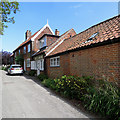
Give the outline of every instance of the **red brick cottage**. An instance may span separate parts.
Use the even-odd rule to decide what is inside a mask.
[[[46,73],[49,77],[54,78],[59,77],[65,74],[67,75],[88,76],[93,76],[98,79],[99,78],[104,78],[107,80],[111,81],[116,82],[120,85],[120,30],[119,26],[120,22],[120,15],[119,15],[95,25],[76,35],[65,40],[60,44],[52,51],[47,55],[46,56],[46,64],[45,62],[46,68]]]
[[[16,63],[15,61],[15,57],[16,57],[21,54],[23,55],[24,63],[23,67],[25,71],[30,71],[31,69],[31,65],[32,55],[39,50],[39,43],[38,39],[45,34],[49,34],[52,35],[54,34],[52,30],[48,24],[48,22],[44,27],[37,31],[35,34],[31,35],[31,31],[27,30],[25,37],[25,41],[21,44],[13,51],[14,55],[14,63]]]
[[[66,32],[60,36],[59,37],[59,32],[56,28],[55,35],[48,34],[44,34],[40,39],[39,37],[39,42],[40,48],[36,53],[32,55],[33,61],[31,63],[31,70],[37,70],[37,75],[39,75],[42,71],[42,73],[44,72],[45,74],[46,70],[45,57],[48,55],[56,48],[66,39],[75,35],[77,33],[72,29],[71,29]]]

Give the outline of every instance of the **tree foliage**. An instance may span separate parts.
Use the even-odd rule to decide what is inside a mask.
[[[15,57],[15,61],[21,65],[23,65],[24,60],[23,55],[24,54],[21,54]]]
[[[17,11],[19,11],[19,3],[15,1],[11,2],[10,2],[7,0],[1,0],[0,5],[0,35],[3,35],[4,28],[5,28],[9,27],[7,25],[7,23],[13,23],[14,25],[15,21],[14,18],[12,14],[16,14]]]

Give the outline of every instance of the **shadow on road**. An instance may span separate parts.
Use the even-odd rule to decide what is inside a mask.
[[[105,119],[101,119],[100,116],[98,115],[94,115],[94,114],[87,111],[86,111],[80,101],[72,100],[70,100],[61,95],[53,90],[50,89],[44,86],[41,82],[37,77],[29,76],[24,74],[24,77],[27,79],[31,79],[32,80],[39,85],[49,92],[49,94],[58,98],[68,104],[72,107],[76,109],[78,111],[82,113],[87,116],[90,120],[99,120],[97,119],[103,120]],[[78,105],[79,103],[79,107]]]

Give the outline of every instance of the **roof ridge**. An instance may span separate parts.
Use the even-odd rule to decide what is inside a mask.
[[[72,37],[72,38],[86,31],[90,29],[103,23],[111,20],[115,18],[120,17],[120,15],[116,15],[118,16],[115,16],[103,21],[91,26],[91,27],[88,28],[77,34],[73,36]],[[70,39],[68,38],[64,40]]]
[[[73,28],[68,30],[69,30],[62,34],[62,35],[59,37],[57,41],[51,45],[47,50],[47,51],[49,51],[46,55],[46,56],[52,52],[50,52],[55,47],[54,45],[57,43],[58,43],[57,45],[60,44],[58,43],[62,38],[65,35],[70,32]],[[64,40],[63,41],[64,41]],[[53,46],[54,46],[54,47]],[[53,48],[52,47],[53,47]],[[52,48],[52,49],[51,49]],[[51,49],[51,50],[50,50]],[[49,50],[50,50],[50,51]]]

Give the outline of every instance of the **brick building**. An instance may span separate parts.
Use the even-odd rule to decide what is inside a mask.
[[[59,32],[56,28],[55,33],[55,35],[45,34],[40,38],[39,37],[39,42],[40,48],[37,52],[32,55],[33,61],[31,63],[32,66],[31,67],[32,70],[37,70],[37,75],[38,75],[42,72],[43,74],[43,72],[45,73],[47,68],[46,67],[45,57],[49,55],[54,49],[66,39],[75,35],[77,33],[72,29],[71,29],[66,32],[60,36],[59,37]]]
[[[100,78],[104,78],[109,81],[117,82],[120,86],[120,30],[119,26],[120,20],[120,15],[119,15],[112,18],[102,22],[89,28],[86,30],[63,41],[48,54],[46,56],[46,64],[45,62],[46,68],[46,73],[49,77],[54,78],[59,77],[66,74],[67,75],[87,76],[93,76],[98,79]]]
[[[24,60],[23,67],[25,71],[30,71],[31,69],[31,65],[32,55],[39,50],[39,41],[38,41],[41,36],[45,35],[43,34],[48,34],[52,35],[54,34],[52,30],[48,24],[48,22],[44,27],[37,31],[35,34],[31,35],[31,31],[29,30],[28,29],[26,33],[25,34],[25,41],[21,44],[13,51],[14,55],[14,63],[16,63],[15,60],[16,57],[20,55],[22,55],[22,56]]]

